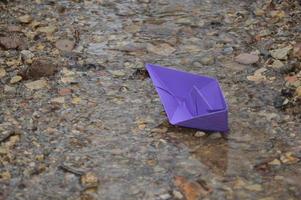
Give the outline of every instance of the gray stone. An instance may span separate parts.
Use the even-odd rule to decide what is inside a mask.
[[[198,131],[193,135],[196,137],[202,137],[206,135],[206,133],[202,131]]]
[[[214,64],[215,60],[215,58],[214,57],[210,55],[205,55],[207,56],[203,56],[200,60],[200,63],[204,65],[210,65]]]

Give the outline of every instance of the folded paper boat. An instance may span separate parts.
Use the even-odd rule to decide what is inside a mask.
[[[225,98],[217,80],[215,78],[193,74],[157,65],[147,64],[146,67],[166,112],[170,123],[176,125],[210,131],[228,132],[228,107]]]

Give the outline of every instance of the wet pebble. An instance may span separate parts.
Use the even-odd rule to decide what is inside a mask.
[[[245,185],[244,188],[246,188],[248,190],[256,192],[259,192],[263,190],[261,185],[257,184],[254,184],[250,185]]]
[[[18,20],[22,23],[26,23],[25,24],[29,23],[34,19],[29,15],[24,15],[19,17],[18,16]]]
[[[1,68],[0,69],[0,78],[4,77],[6,74],[6,73],[5,69]]]
[[[252,64],[258,62],[259,58],[258,55],[252,54],[244,53],[242,54],[241,54],[236,57],[235,56],[235,61],[241,64],[246,64],[244,65]]]
[[[182,199],[185,197],[180,193],[182,192],[176,191],[178,190],[173,190],[173,195],[175,199]]]
[[[69,88],[61,88],[60,90],[59,88],[58,94],[62,96],[68,95],[72,93],[72,90]]]
[[[197,182],[188,180],[184,177],[180,176],[176,176],[174,181],[176,186],[182,191],[184,195],[187,200],[195,200],[200,199],[203,197],[207,196],[209,193],[206,189]]]
[[[36,80],[38,81],[34,81],[26,83],[25,84],[26,87],[31,90],[36,90],[46,87],[48,85],[46,81],[44,80]]]
[[[51,99],[51,103],[57,103],[61,104],[65,102],[65,98],[63,97],[58,97]]]
[[[284,66],[284,64],[279,60],[274,60],[273,65],[272,63],[272,68],[278,69]]]
[[[110,73],[115,77],[122,77],[126,75],[124,71],[122,70],[109,70]]]
[[[4,88],[4,92],[10,94],[14,94],[16,92],[16,88],[8,85],[5,85]]]
[[[277,96],[274,100],[274,107],[277,108],[284,108],[285,106],[288,102],[287,98],[281,96]]]
[[[152,53],[159,55],[168,56],[172,54],[172,53],[176,51],[176,49],[170,45],[166,43],[161,43],[156,45],[150,44],[147,45],[147,50]]]
[[[297,97],[301,97],[301,86],[299,86],[296,90],[296,95]]]
[[[43,33],[50,34],[54,33],[57,29],[57,27],[52,25],[48,26],[46,26],[38,28],[37,31]]]
[[[48,77],[53,76],[58,70],[58,66],[54,63],[56,63],[55,61],[49,58],[36,58],[33,62],[26,70],[26,71],[21,75],[25,77],[25,79],[34,79],[32,80],[38,79],[42,77]]]
[[[288,46],[283,48],[272,50],[270,52],[272,57],[276,59],[282,60],[286,60],[287,58],[287,56],[289,52],[292,48],[292,46]]]
[[[85,173],[85,174],[81,176],[80,181],[81,179],[81,184],[86,187],[97,187],[99,182],[98,179],[98,178],[95,173],[91,172],[89,172]]]
[[[223,53],[226,55],[228,55],[232,54],[234,50],[233,47],[227,47],[223,49]]]
[[[269,162],[269,165],[281,165],[281,162],[277,159],[272,160],[274,161]]]
[[[206,133],[202,131],[198,131],[193,135],[196,137],[202,137],[206,135]]]
[[[57,48],[63,51],[67,51],[68,52],[72,51],[75,46],[75,42],[71,40],[65,39],[61,39],[57,41],[56,42],[55,44],[56,48]]]
[[[208,137],[211,139],[218,139],[222,138],[222,137],[221,133],[216,132],[214,133],[210,133]]]
[[[301,42],[297,43],[294,45],[293,53],[294,57],[301,59]]]
[[[171,198],[171,195],[167,193],[168,194],[164,194],[160,195],[160,199],[165,200],[167,200]]]
[[[299,162],[301,160],[295,156],[292,152],[288,152],[280,156],[280,159],[282,163],[287,164],[294,164]]]
[[[23,43],[23,42],[20,37],[19,37],[15,35],[10,35],[12,36],[0,37],[0,47],[4,48],[6,50],[13,49],[17,49],[21,47]]]
[[[214,57],[210,55],[205,55],[207,56],[203,56],[200,60],[199,62],[204,65],[210,65],[214,64]]]
[[[22,80],[22,77],[17,75],[17,76],[12,77],[10,81],[11,85],[12,84],[16,83]]]

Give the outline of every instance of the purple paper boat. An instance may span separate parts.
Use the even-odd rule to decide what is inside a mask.
[[[217,80],[213,78],[204,76],[197,75],[173,69],[151,64],[147,64],[146,67],[166,112],[170,123],[176,125],[210,131],[228,132],[228,107],[224,96]]]

